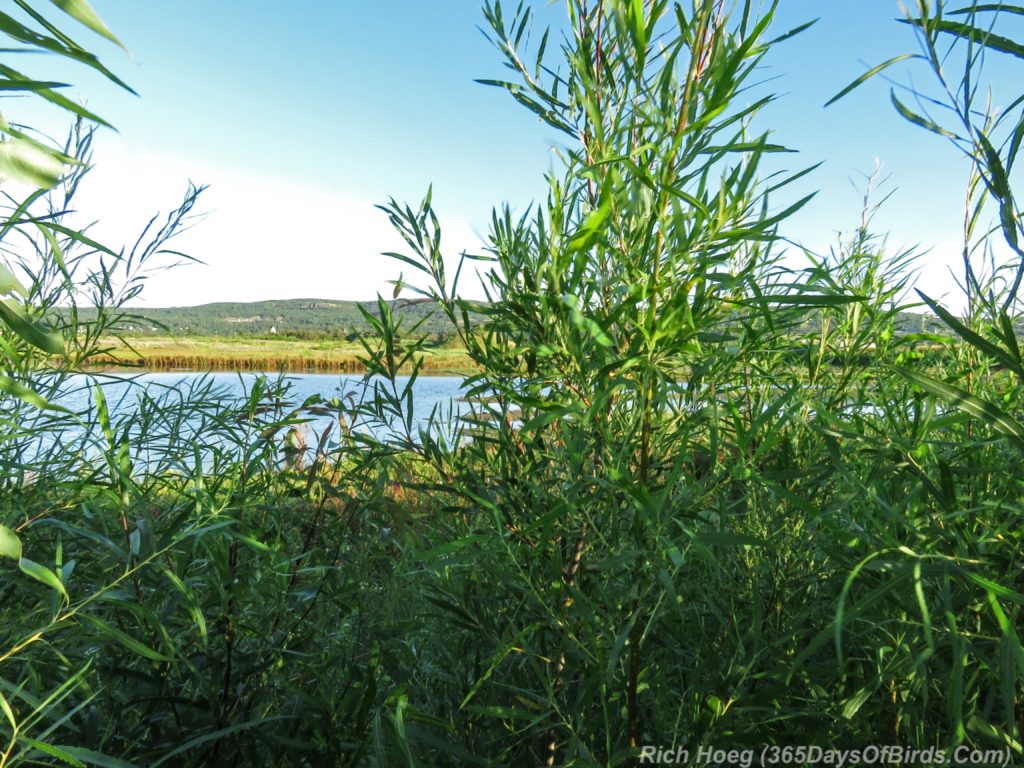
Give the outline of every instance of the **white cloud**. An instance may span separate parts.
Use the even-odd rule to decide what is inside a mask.
[[[202,260],[154,275],[141,296],[141,304],[152,306],[193,305],[216,301],[248,301],[293,298],[373,299],[377,292],[389,297],[393,288],[386,281],[396,279],[403,267],[380,252],[408,250],[382,212],[372,206],[379,201],[352,199],[329,189],[261,174],[258,169],[238,170],[187,157],[165,156],[129,147],[116,138],[105,137],[95,152],[95,166],[81,187],[75,206],[85,219],[98,221],[91,234],[110,247],[130,246],[154,212],[162,215],[178,207],[189,180],[208,185],[195,209],[208,214],[169,246]],[[479,253],[480,240],[465,222],[442,217],[446,253],[454,257],[464,249]],[[404,278],[408,283],[412,270],[404,267]]]

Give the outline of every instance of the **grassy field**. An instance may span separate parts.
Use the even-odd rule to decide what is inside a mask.
[[[358,372],[365,369],[359,358],[366,353],[357,343],[331,340],[314,341],[310,340],[196,337],[180,338],[148,337],[127,337],[124,342],[114,339],[107,340],[110,352],[94,359],[99,367],[138,366],[159,370],[228,370]],[[425,369],[430,372],[442,373],[446,372],[463,373],[474,370],[474,365],[462,349],[442,347],[425,350]]]

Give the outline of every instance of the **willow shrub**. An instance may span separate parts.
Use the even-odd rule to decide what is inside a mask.
[[[1019,426],[993,399],[1018,404],[1016,343],[1010,319],[992,325],[1002,348],[941,312],[964,340],[896,332],[914,253],[889,254],[870,228],[870,204],[853,237],[803,270],[786,269],[777,258],[780,225],[806,201],[787,198],[787,184],[808,170],[778,176],[765,158],[784,149],[756,130],[758,109],[772,98],[750,84],[759,64],[790,34],[769,33],[775,5],[760,15],[752,3],[570,2],[567,33],[558,47],[548,32],[535,35],[530,9],[485,5],[489,34],[515,79],[492,82],[565,136],[560,170],[549,175],[547,200],[522,214],[495,209],[486,256],[466,257],[450,275],[429,194],[416,209],[393,201],[383,208],[409,247],[393,257],[422,274],[428,286],[418,292],[448,315],[481,373],[466,381],[470,412],[436,434],[403,441],[422,468],[407,481],[436,498],[431,541],[411,572],[424,585],[420,627],[409,639],[409,687],[377,749],[377,760],[434,763],[614,765],[636,761],[642,746],[906,742],[918,748],[973,746],[1021,751],[1019,713],[1022,653],[1015,627],[1019,608]],[[370,410],[408,414],[414,403],[393,377],[401,360],[414,360],[422,343],[382,311],[379,343],[368,343],[368,364],[383,380]],[[489,262],[486,304],[460,299],[458,280],[473,258]],[[930,34],[998,47],[995,40],[946,22],[910,21]],[[988,190],[1003,190],[985,141],[973,144]],[[1003,196],[999,214],[1012,246],[1020,217]],[[971,348],[993,355],[1005,370],[981,365]],[[943,382],[941,378],[964,379],[988,400]],[[1017,122],[1007,145],[1016,153],[1021,133]],[[378,458],[394,462],[394,442]]]

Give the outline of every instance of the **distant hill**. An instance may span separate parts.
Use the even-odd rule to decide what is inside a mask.
[[[369,325],[359,310],[360,305],[378,316],[376,301],[361,302],[319,299],[291,299],[243,303],[221,302],[191,307],[141,308],[129,310],[140,318],[134,323],[123,328],[125,333],[135,336],[230,336],[266,338],[272,336],[308,339],[345,339],[369,330]],[[452,326],[432,302],[415,303],[400,299],[391,303],[395,313],[403,317],[406,329],[426,317],[419,331],[442,343],[453,335]],[[84,319],[90,319],[87,313],[83,313]]]

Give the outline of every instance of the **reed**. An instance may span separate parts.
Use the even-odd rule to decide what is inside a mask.
[[[105,350],[90,357],[88,364],[93,367],[115,368],[132,366],[155,370],[216,371],[264,371],[361,373],[366,370],[360,359],[361,349],[358,345],[341,342],[262,339],[230,339],[199,337],[183,339],[124,337],[123,339],[104,339]],[[473,372],[473,362],[458,349],[432,348],[423,353],[423,369],[428,371],[466,373]]]

